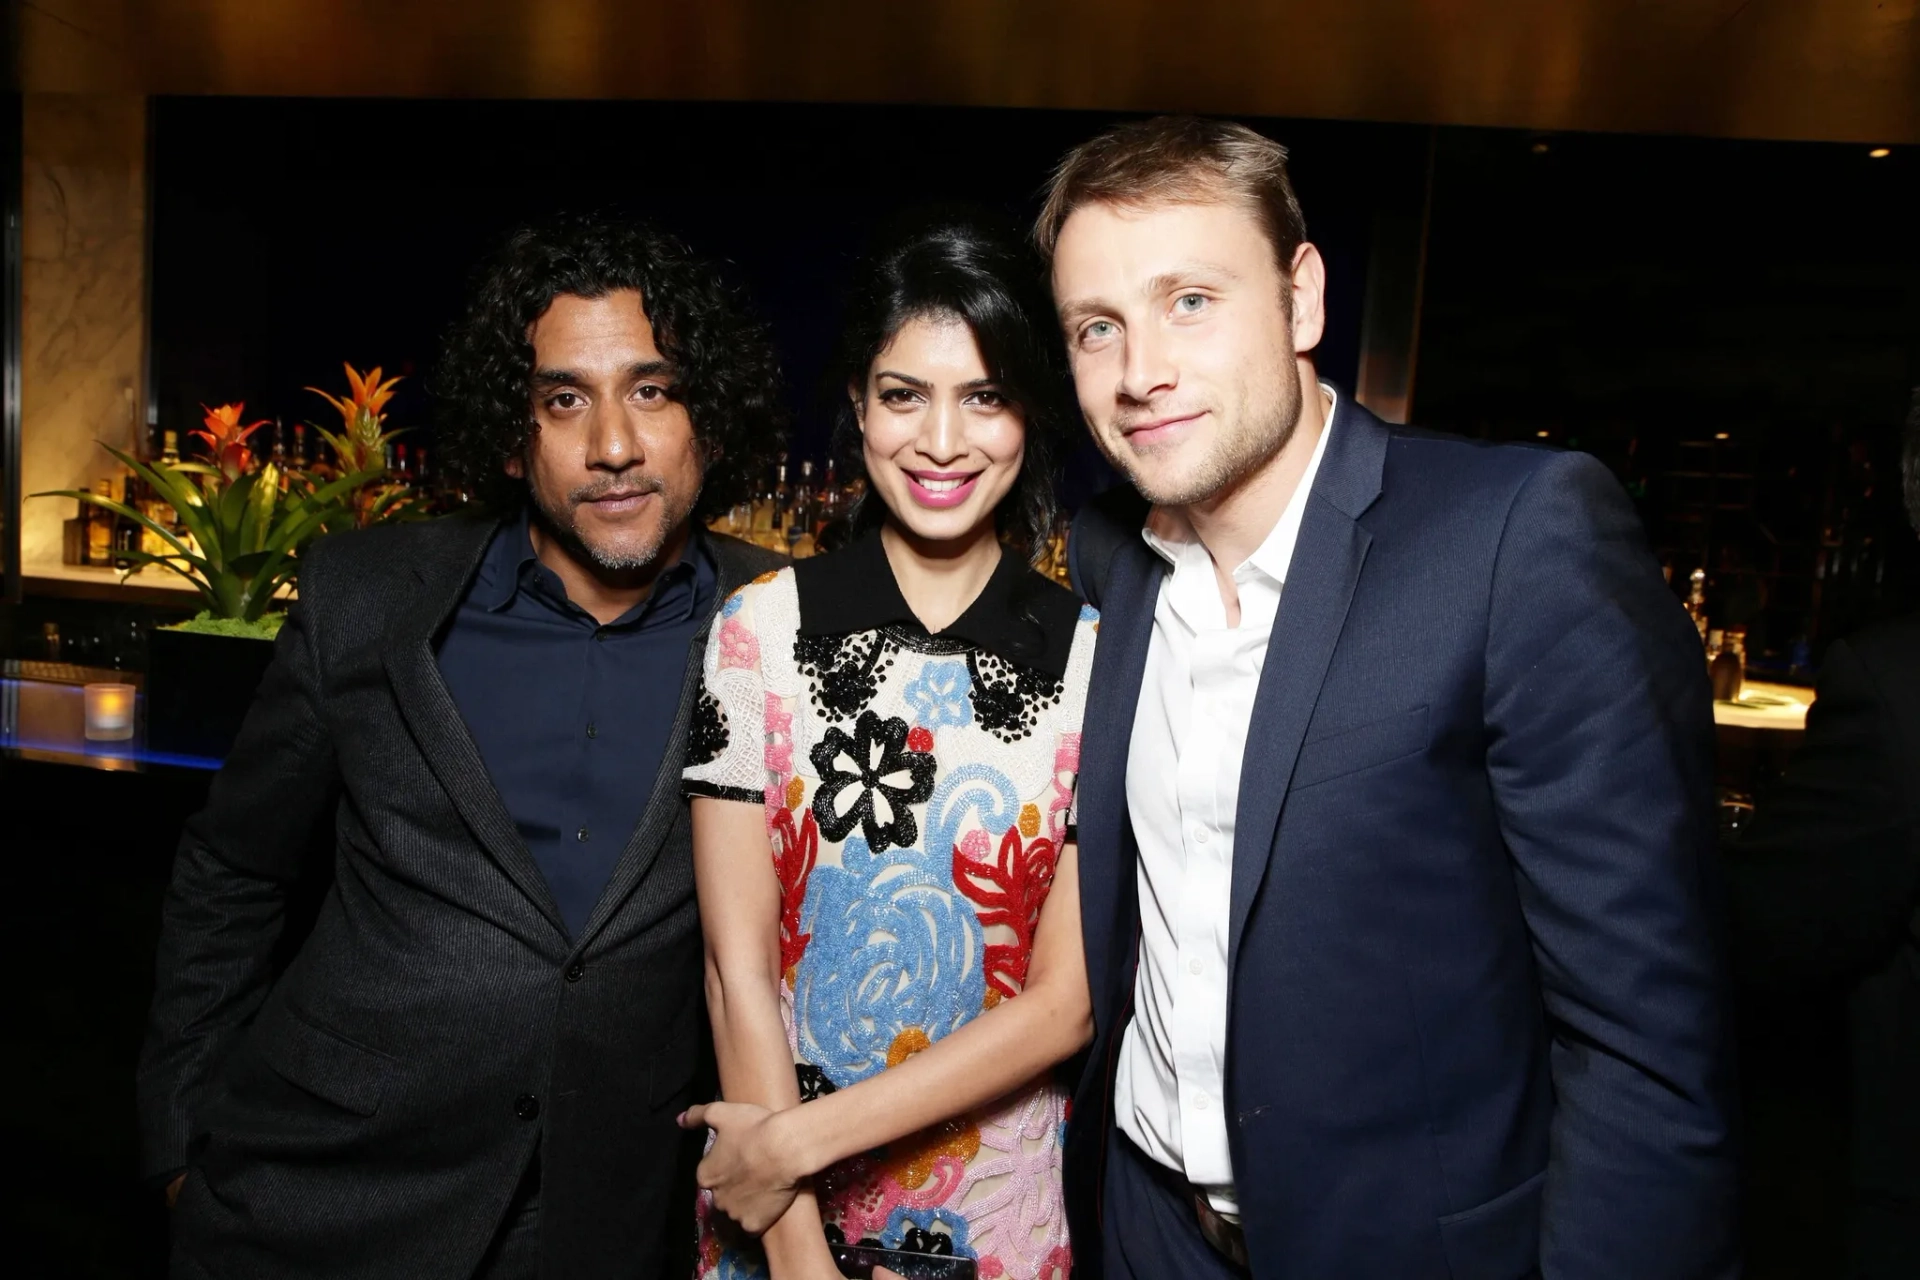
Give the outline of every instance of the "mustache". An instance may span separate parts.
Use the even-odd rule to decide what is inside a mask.
[[[665,492],[665,481],[656,475],[623,475],[602,477],[572,490],[569,495],[569,504],[576,505],[586,502],[635,497]]]

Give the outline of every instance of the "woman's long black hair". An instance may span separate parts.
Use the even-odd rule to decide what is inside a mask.
[[[1021,237],[980,212],[943,210],[916,215],[894,227],[860,265],[848,296],[842,341],[831,374],[830,391],[836,393],[835,450],[853,474],[864,474],[860,425],[848,391],[864,396],[872,363],[908,322],[925,317],[954,316],[968,324],[990,377],[1022,413],[1025,428],[1024,461],[1014,486],[996,509],[999,538],[1031,559],[1044,548],[1055,524],[1055,474],[1080,421],[1058,323],[1039,260]],[[878,526],[885,518],[885,505],[869,493],[851,516],[854,535]]]

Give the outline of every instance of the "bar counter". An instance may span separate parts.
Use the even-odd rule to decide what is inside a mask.
[[[218,770],[220,759],[153,751],[146,746],[145,697],[136,691],[133,737],[119,741],[93,741],[85,736],[85,684],[111,682],[139,685],[142,677],[135,673],[58,663],[8,660],[0,670],[0,757],[69,765],[111,772],[145,772],[155,770]]]

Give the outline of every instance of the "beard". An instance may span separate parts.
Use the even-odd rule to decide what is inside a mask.
[[[1129,447],[1123,434],[1128,415],[1116,416],[1111,432],[1112,446],[1101,437],[1102,451],[1148,501],[1159,506],[1187,506],[1223,496],[1260,470],[1284,449],[1297,427],[1303,402],[1303,386],[1298,365],[1289,352],[1279,363],[1277,383],[1252,403],[1245,397],[1232,417],[1216,416],[1220,428],[1197,463],[1184,471],[1143,466],[1142,454]],[[1167,410],[1155,408],[1153,415],[1163,417]],[[1169,455],[1178,451],[1178,446],[1163,451]]]
[[[576,558],[612,572],[635,571],[652,565],[671,534],[690,516],[699,496],[698,490],[679,496],[658,476],[608,476],[568,492],[564,504],[555,503],[530,485],[535,513],[546,530]],[[661,506],[660,517],[640,541],[611,546],[604,534],[589,535],[577,518],[579,506],[614,493],[659,495]]]

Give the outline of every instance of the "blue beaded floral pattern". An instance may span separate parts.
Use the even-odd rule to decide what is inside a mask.
[[[807,928],[812,935],[806,958],[795,974],[794,1007],[800,1055],[821,1068],[836,1087],[846,1088],[886,1068],[890,1051],[903,1032],[915,1027],[936,1042],[980,1012],[985,994],[984,937],[974,907],[953,889],[950,850],[938,857],[911,847],[876,853],[860,836],[850,836],[841,847],[842,866],[817,866],[809,883]]]
[[[973,721],[973,708],[969,695],[973,679],[964,660],[928,661],[918,676],[903,685],[902,693],[907,705],[915,712],[915,724],[931,730],[947,727],[963,727]]]

